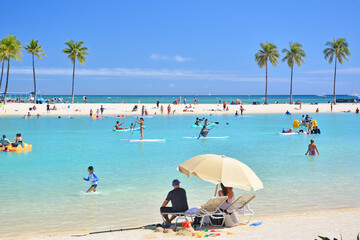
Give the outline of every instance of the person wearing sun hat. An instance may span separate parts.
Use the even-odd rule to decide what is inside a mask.
[[[170,225],[172,220],[173,220],[177,217],[176,216],[172,216],[169,220],[168,214],[163,214],[164,213],[171,213],[184,212],[188,210],[188,206],[186,192],[183,188],[180,188],[180,182],[177,178],[172,181],[173,190],[169,192],[160,209],[161,214],[162,213],[165,220],[167,225]],[[172,205],[171,207],[167,207],[167,206],[170,201]]]

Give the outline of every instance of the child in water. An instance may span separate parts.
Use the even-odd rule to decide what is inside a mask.
[[[91,185],[89,189],[88,188],[87,193],[91,192],[91,191],[95,192],[97,191],[96,187],[97,189],[97,183],[99,180],[99,179],[94,172],[93,166],[89,166],[88,169],[89,174],[87,178],[83,177],[83,180],[88,181],[89,181]]]

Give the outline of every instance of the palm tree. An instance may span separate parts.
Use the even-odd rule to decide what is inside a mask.
[[[3,52],[5,55],[7,59],[7,75],[5,88],[4,95],[4,104],[6,104],[6,98],[8,87],[9,74],[10,66],[10,62],[11,58],[21,62],[22,58],[22,54],[23,55],[21,51],[22,47],[21,43],[16,36],[10,34],[2,40],[2,46]]]
[[[333,42],[331,41],[326,42],[325,46],[329,46],[327,48],[323,50],[324,56],[327,61],[327,58],[330,64],[333,62],[335,56],[335,60],[334,81],[333,94],[334,96],[334,104],[336,104],[336,77],[337,61],[341,64],[343,64],[343,59],[349,61],[347,57],[347,56],[351,55],[351,52],[349,51],[348,44],[345,38],[341,38],[337,39],[334,38]]]
[[[72,96],[71,103],[74,103],[74,88],[75,70],[75,63],[77,59],[79,61],[81,65],[84,65],[85,60],[86,62],[86,56],[89,54],[86,52],[88,49],[88,47],[83,47],[84,42],[82,41],[75,42],[74,40],[70,40],[66,42],[65,43],[66,46],[67,44],[68,48],[64,48],[62,51],[63,53],[68,54],[68,58],[70,58],[73,65],[73,72],[72,91]]]
[[[282,60],[284,62],[286,61],[288,65],[291,69],[291,75],[290,94],[290,104],[292,104],[292,93],[293,77],[293,73],[294,63],[300,67],[301,67],[302,63],[306,63],[305,62],[303,58],[306,57],[306,54],[302,48],[302,46],[300,43],[296,42],[294,43],[290,42],[289,45],[289,50],[284,48],[281,52],[286,54]]]
[[[30,43],[26,43],[26,45],[25,49],[26,49],[28,53],[32,54],[33,71],[34,85],[34,103],[36,103],[36,94],[37,90],[36,86],[35,67],[34,61],[35,61],[34,57],[36,56],[38,59],[42,59],[43,56],[46,57],[45,53],[44,55],[44,50],[42,50],[42,45],[38,45],[38,40],[35,40],[33,39],[28,42]]]
[[[3,77],[4,64],[6,60],[7,62],[7,60],[6,56],[4,52],[4,47],[2,43],[2,39],[0,42],[0,61],[2,64],[1,74],[0,85],[0,91],[1,93],[1,89]]]
[[[260,68],[266,67],[266,77],[265,96],[265,104],[268,104],[267,97],[268,75],[268,62],[269,60],[273,67],[277,67],[278,62],[277,58],[281,56],[280,55],[275,44],[267,42],[265,44],[263,43],[260,44],[261,48],[255,55],[255,60]]]

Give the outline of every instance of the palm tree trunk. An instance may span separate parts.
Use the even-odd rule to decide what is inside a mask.
[[[10,59],[10,54],[8,57],[7,75],[6,83],[5,87],[4,96],[4,104],[6,104],[6,98],[8,86],[9,75]]]
[[[336,56],[335,60],[335,64],[334,79],[334,86],[333,91],[334,101],[333,99],[335,105],[336,103],[336,75],[337,61],[337,56]]]
[[[265,104],[269,104],[268,103],[267,99],[268,100],[267,94],[268,82],[268,66],[266,62],[266,79],[265,94]]]
[[[5,60],[3,60],[2,63],[1,78],[0,83],[0,93],[1,91],[2,82],[3,78],[3,74],[4,64]]]
[[[290,104],[292,104],[292,92],[293,78],[293,65],[291,68],[291,77],[290,92]]]
[[[72,89],[72,94],[71,103],[74,103],[74,85],[75,71],[75,62],[74,60],[73,67],[73,74]]]
[[[33,66],[33,71],[34,85],[34,105],[36,102],[36,94],[37,90],[36,85],[35,70],[34,59],[34,54],[32,54]]]

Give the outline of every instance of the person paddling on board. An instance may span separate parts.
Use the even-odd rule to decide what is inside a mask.
[[[114,129],[112,130],[119,130],[124,129],[119,127],[123,124],[121,123],[120,125],[119,121],[117,121]]]
[[[204,124],[204,126],[208,126],[212,123],[211,122],[207,120],[209,119],[205,119]]]
[[[200,132],[198,139],[201,137],[202,137],[206,138],[208,134],[211,129],[206,128],[206,125],[204,125]]]
[[[196,120],[195,125],[199,126],[200,125],[200,121],[199,118],[196,118]]]
[[[144,124],[144,119],[142,118],[139,119],[138,117],[136,123],[140,125],[140,131],[141,139],[139,140],[143,140],[143,136]]]

